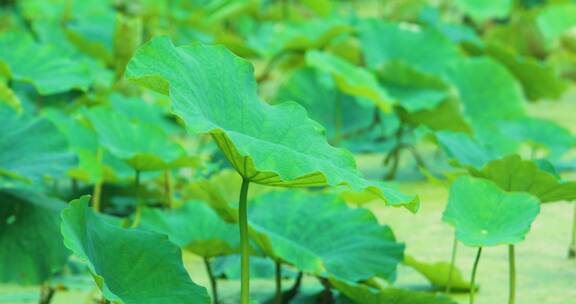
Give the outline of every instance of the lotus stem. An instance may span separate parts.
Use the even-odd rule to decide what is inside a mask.
[[[135,170],[135,182],[134,186],[135,188],[136,208],[134,220],[131,227],[134,228],[138,227],[140,223],[141,219],[142,209],[142,205],[140,191],[140,172],[139,170]]]
[[[247,194],[250,181],[245,176],[242,181],[242,182],[239,200],[239,224],[241,248],[241,304],[249,304],[250,298],[250,270],[249,266],[250,252],[249,241],[247,207]]]
[[[101,208],[101,204],[100,203],[101,199],[101,195],[103,179],[102,173],[103,174],[101,165],[103,156],[103,152],[102,149],[97,149],[96,156],[96,160],[100,168],[101,173],[94,185],[93,189],[92,198],[92,205],[95,212],[100,212]]]
[[[576,258],[576,202],[573,202],[574,206],[573,224],[572,231],[572,238],[569,250],[568,257],[569,259],[573,259]]]
[[[56,291],[56,289],[52,287],[50,283],[49,282],[45,282],[41,287],[40,295],[39,304],[50,304]]]
[[[455,267],[455,263],[457,251],[458,242],[456,237],[454,234],[454,237],[451,254],[451,258],[450,265],[446,287],[445,291],[448,295],[451,291],[452,285],[452,280],[453,272]]]
[[[282,302],[282,267],[281,262],[277,261],[275,263],[275,284],[276,290],[274,303],[277,304],[281,304]]]
[[[515,302],[515,296],[516,276],[515,255],[515,249],[514,245],[509,245],[509,251],[508,249],[509,257],[509,295],[508,304],[514,304]]]
[[[472,271],[471,280],[470,300],[469,303],[472,304],[474,303],[474,296],[476,291],[475,284],[476,275],[478,266],[482,251],[482,247],[479,247],[476,255]]]
[[[210,281],[213,303],[216,304],[219,302],[218,298],[217,285],[217,281],[213,273],[209,258],[205,257],[203,258],[206,270],[207,275]]]
[[[172,175],[170,170],[165,170],[164,173],[164,191],[166,203],[166,207],[171,210],[173,203],[172,198],[173,194],[172,181]]]

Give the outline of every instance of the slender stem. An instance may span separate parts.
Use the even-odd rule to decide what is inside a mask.
[[[249,263],[250,253],[248,229],[247,202],[247,194],[250,181],[244,177],[242,183],[239,200],[239,223],[241,247],[241,304],[248,304],[250,300],[250,272]]]
[[[142,207],[142,202],[140,192],[140,172],[139,170],[135,170],[135,182],[134,186],[135,190],[136,208],[134,220],[131,227],[134,228],[138,227],[140,223],[141,219]]]
[[[303,276],[303,272],[299,272],[292,286],[287,292],[282,295],[282,300],[289,304],[291,300],[294,299],[299,292],[301,287]]]
[[[213,303],[216,304],[219,302],[218,298],[217,285],[217,281],[213,273],[209,258],[205,257],[203,259],[205,264],[206,272],[209,278],[211,286],[212,295],[213,299]]]
[[[454,235],[451,257],[450,265],[447,282],[446,285],[446,289],[445,291],[448,295],[451,291],[452,285],[452,278],[455,266],[458,242],[456,236]]]
[[[471,280],[470,300],[470,304],[474,304],[474,297],[476,290],[475,284],[476,274],[478,266],[482,251],[482,247],[479,247],[477,252],[472,271]]]
[[[71,191],[73,195],[77,195],[75,194],[78,193],[78,180],[74,178],[72,178],[71,181]]]
[[[282,302],[282,267],[281,262],[277,261],[275,263],[275,284],[276,290],[274,303],[277,304],[281,304]]]
[[[93,208],[96,212],[100,212],[101,208],[101,203],[100,205],[103,179],[102,164],[101,166],[103,156],[103,152],[102,149],[98,149],[96,153],[96,158],[97,162],[100,167],[100,174],[97,179],[97,180],[94,185],[92,199],[92,204]]]
[[[172,175],[170,170],[165,170],[164,175],[164,191],[166,203],[166,207],[171,210],[173,203],[172,198],[173,194],[172,181]]]
[[[576,202],[573,202],[574,206],[573,224],[572,231],[572,238],[570,246],[568,255],[569,259],[573,259],[576,258]]]
[[[515,255],[515,249],[514,245],[509,245],[508,249],[509,257],[509,295],[508,304],[514,304],[515,302],[515,298],[516,276]]]
[[[52,287],[50,283],[46,281],[43,285],[42,283],[40,295],[39,304],[48,304],[51,302],[56,291],[56,289]]]

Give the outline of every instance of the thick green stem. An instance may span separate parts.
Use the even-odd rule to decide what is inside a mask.
[[[135,228],[139,226],[141,220],[142,206],[143,208],[142,203],[140,192],[140,172],[139,170],[135,170],[135,186],[134,184],[135,191],[136,205],[136,209],[133,223],[132,224],[132,228]]]
[[[242,181],[239,202],[239,223],[241,247],[241,304],[248,304],[250,300],[250,273],[249,262],[250,254],[247,209],[247,194],[250,181],[244,177]]]
[[[211,287],[213,303],[216,304],[219,302],[218,297],[217,286],[217,282],[212,270],[211,264],[210,263],[209,258],[205,257],[203,258],[206,270],[206,272],[209,278]]]
[[[456,258],[458,241],[457,240],[456,236],[454,236],[453,244],[452,249],[450,265],[447,282],[446,285],[446,289],[445,291],[448,295],[451,291],[452,285],[452,278],[455,266],[455,262]]]
[[[275,264],[275,288],[276,286],[275,294],[275,298],[274,303],[277,304],[281,304],[282,302],[282,266],[280,262],[276,261]]]
[[[516,276],[515,255],[515,249],[514,245],[509,245],[508,249],[509,257],[509,293],[508,304],[514,304],[515,302],[515,298]]]
[[[482,251],[482,247],[479,247],[477,252],[472,271],[471,280],[470,300],[470,304],[474,304],[474,297],[476,290],[475,282],[477,270]]]
[[[573,259],[576,258],[576,202],[573,202],[574,206],[573,224],[572,231],[572,238],[570,246],[568,255],[569,259]]]

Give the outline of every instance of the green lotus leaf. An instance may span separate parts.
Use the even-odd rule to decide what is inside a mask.
[[[343,201],[332,195],[307,193],[300,191],[292,191],[271,192],[256,198],[249,206],[249,222],[253,238],[267,254],[277,260],[291,264],[301,271],[322,276],[334,276],[353,281],[364,280],[377,276],[390,280],[394,280],[398,263],[403,259],[404,245],[396,242],[394,235],[389,227],[379,225],[376,219],[368,210],[359,208],[354,209],[347,207]]]
[[[359,33],[362,45],[362,49],[368,66],[372,69],[378,69],[383,64],[389,61],[401,61],[412,66],[418,70],[431,73],[437,73],[443,71],[450,62],[461,56],[457,46],[441,33],[431,28],[421,27],[417,25],[402,23],[395,23],[374,19],[370,19],[361,23],[359,27]]]
[[[26,113],[18,113],[13,109],[5,105],[0,105],[0,122],[1,120],[0,130],[0,169],[4,171],[11,172],[25,179],[35,182],[39,181],[46,176],[56,177],[64,175],[68,169],[75,165],[75,158],[68,150],[68,145],[65,138],[51,122],[45,119],[40,118],[36,118]]]
[[[29,190],[19,189],[0,190],[0,265],[0,281],[22,284],[40,284],[46,281],[55,273],[63,269],[70,252],[64,247],[60,233],[60,211],[67,206],[64,202]]]
[[[318,51],[310,51],[306,53],[306,61],[308,65],[327,73],[330,73],[334,78],[340,90],[349,95],[366,98],[374,103],[376,107],[385,112],[389,112],[395,101],[379,83],[372,73],[366,70],[332,54]]]
[[[460,132],[471,133],[471,128],[469,123],[463,115],[460,103],[457,99],[451,98],[444,100],[431,109],[418,110],[418,111],[410,113],[406,111],[399,111],[399,115],[405,123],[417,126],[423,125],[435,131],[447,130],[455,132]]]
[[[115,156],[126,161],[133,168],[139,171],[160,170],[177,167],[192,166],[197,164],[197,160],[186,156],[186,152],[182,147],[175,143],[170,141],[164,131],[156,126],[136,121],[132,121],[127,117],[104,107],[97,107],[86,110],[86,114],[96,131],[100,144],[111,152]]]
[[[435,133],[435,136],[440,147],[447,155],[450,158],[454,159],[459,165],[470,166],[480,168],[490,161],[498,156],[497,154],[479,143],[467,134],[462,132],[440,131]]]
[[[432,74],[422,72],[399,60],[389,60],[380,67],[377,72],[380,81],[384,86],[390,95],[408,112],[413,112],[423,110],[430,110],[436,107],[450,95],[449,86],[441,79]]]
[[[331,1],[327,0],[300,0],[301,3],[312,10],[319,15],[324,16],[328,16],[332,10],[334,5]]]
[[[537,26],[544,39],[545,44],[548,48],[555,46],[561,36],[568,30],[576,25],[576,5],[572,3],[567,3],[563,4],[559,4],[547,5],[544,9],[540,11],[536,19]]]
[[[109,98],[110,104],[113,109],[134,121],[139,121],[147,124],[151,124],[160,127],[168,133],[172,133],[176,131],[183,131],[183,129],[170,120],[170,111],[169,107],[156,103],[149,103],[141,99],[141,98],[125,96],[117,93],[112,93]]]
[[[455,304],[457,303],[448,297],[443,295],[438,295],[430,293],[412,291],[405,289],[393,288],[375,289],[365,285],[345,281],[340,279],[330,278],[330,284],[346,297],[341,301],[344,303],[371,304],[449,304]]]
[[[177,208],[165,211],[147,208],[142,211],[142,227],[147,228],[160,233],[168,235],[171,241],[180,247],[200,256],[205,257],[209,257],[220,256],[237,252],[239,247],[239,233],[237,225],[224,222],[215,211],[210,208],[206,203],[199,201],[189,201]]]
[[[331,139],[336,137],[338,132],[342,134],[350,133],[361,128],[366,128],[370,125],[371,121],[365,118],[372,116],[376,109],[369,101],[361,100],[345,94],[339,91],[332,76],[312,68],[303,68],[297,70],[292,73],[286,82],[282,84],[277,93],[275,100],[281,102],[289,100],[297,102],[304,107],[312,119],[318,122],[326,128],[327,137]]]
[[[568,87],[566,81],[562,79],[556,68],[550,64],[531,57],[519,55],[512,49],[503,45],[491,43],[487,45],[484,50],[486,54],[494,58],[507,67],[510,72],[520,81],[527,98],[531,100],[550,99],[559,99]]]
[[[426,278],[432,285],[438,289],[444,290],[449,281],[452,290],[457,291],[469,291],[471,288],[471,283],[463,277],[462,271],[455,266],[452,268],[450,262],[442,262],[428,263],[417,260],[411,256],[405,255],[404,263],[414,269]],[[451,270],[452,274],[450,275]]]
[[[528,232],[533,221],[540,211],[540,204],[537,198],[527,193],[512,193],[504,191],[491,181],[467,176],[460,176],[451,186],[448,203],[443,214],[443,220],[455,227],[458,240],[467,245],[476,247],[493,246],[505,244],[514,244],[522,241]]]
[[[563,182],[553,174],[542,169],[533,161],[522,160],[518,155],[511,155],[500,159],[494,160],[488,163],[480,170],[470,169],[472,175],[478,177],[491,180],[503,190],[513,192],[527,192],[538,198],[542,203],[560,201],[566,200],[570,201],[576,199],[576,182]]]
[[[126,74],[128,78],[140,84],[171,96],[175,113],[186,122],[188,131],[193,134],[202,133],[210,134],[237,172],[252,183],[288,187],[307,187],[345,184],[359,191],[368,188],[386,201],[386,192],[359,176],[352,154],[347,151],[330,146],[326,141],[321,126],[307,117],[303,108],[292,101],[272,106],[261,101],[257,94],[252,65],[235,56],[223,47],[195,44],[176,48],[167,37],[159,37],[148,42],[137,51],[127,68]],[[418,199],[414,196],[408,205]]]
[[[91,84],[92,80],[89,67],[81,61],[74,60],[68,57],[63,57],[57,48],[51,46],[39,44],[32,40],[32,38],[23,33],[10,32],[0,35],[0,61],[6,65],[9,71],[10,78],[20,81],[31,83],[37,89],[40,94],[45,95],[59,93],[68,91],[72,89],[87,90]]]
[[[85,196],[80,199],[72,201],[69,207],[62,212],[62,223],[61,230],[65,244],[76,256],[85,261],[98,286],[108,300],[123,303],[211,303],[205,288],[199,286],[192,282],[182,263],[182,256],[179,248],[170,242],[166,236],[158,233],[139,229],[128,229],[120,227],[103,216],[94,212],[88,205],[89,197]]]
[[[70,148],[75,152],[78,158],[78,166],[69,170],[68,175],[76,179],[90,183],[99,181],[110,182],[115,182],[124,179],[133,177],[134,173],[133,169],[121,160],[115,157],[106,151],[103,151],[103,156],[101,160],[98,159],[98,139],[95,131],[82,123],[74,114],[70,115],[54,109],[49,109],[44,111],[43,115],[56,125],[59,130],[66,138],[70,144]]]
[[[448,76],[457,88],[461,100],[464,106],[464,112],[466,116],[475,122],[481,124],[489,123],[498,120],[515,118],[524,116],[524,97],[520,85],[510,72],[503,66],[497,62],[489,58],[483,57],[467,58],[453,63],[448,72]]]
[[[105,63],[112,63],[113,49],[113,43],[117,14],[110,5],[102,5],[101,1],[93,0],[86,0],[72,6],[72,14],[75,21],[66,23],[66,33],[69,40],[80,50],[91,57],[96,58]]]
[[[20,99],[16,95],[14,91],[3,81],[1,79],[1,70],[0,73],[0,103],[4,103],[8,105],[17,110],[21,110],[22,107]]]
[[[301,51],[321,48],[327,45],[331,41],[342,34],[350,32],[352,29],[347,23],[340,19],[336,18],[313,19],[300,22],[262,23],[253,34],[247,38],[247,44],[264,57],[271,57],[282,52],[293,51]]]
[[[484,0],[480,1],[476,0],[456,0],[455,2],[462,11],[473,18],[476,21],[480,23],[490,19],[504,18],[508,16],[512,10],[513,4],[513,0]]]
[[[542,147],[550,152],[551,157],[558,157],[576,145],[576,139],[571,132],[553,121],[543,119],[526,117],[498,122],[497,125],[503,135],[513,140],[520,142],[526,142],[532,144],[536,148]]]

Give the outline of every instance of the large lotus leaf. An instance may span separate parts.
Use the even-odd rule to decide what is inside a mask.
[[[455,304],[457,303],[448,297],[443,295],[438,295],[431,293],[412,291],[405,289],[393,288],[375,289],[365,285],[345,281],[340,279],[330,278],[330,284],[346,297],[346,299],[340,300],[344,303],[371,304]]]
[[[334,18],[312,19],[303,22],[279,23],[262,23],[258,28],[253,35],[249,36],[247,40],[248,45],[265,57],[271,57],[281,52],[292,51],[302,51],[312,49],[321,48],[340,35],[351,31],[351,27],[342,20]]]
[[[113,43],[117,14],[112,7],[112,5],[102,5],[102,1],[96,0],[84,0],[72,6],[72,12],[73,21],[66,23],[66,33],[71,42],[79,49],[91,57],[97,58],[106,63],[112,63],[113,47]]]
[[[386,196],[385,190],[381,189],[359,176],[352,154],[345,150],[334,148],[327,143],[321,126],[307,117],[304,108],[292,101],[272,106],[261,101],[257,94],[252,65],[235,56],[223,47],[195,44],[176,48],[166,36],[152,40],[139,49],[127,68],[126,76],[134,81],[172,97],[174,112],[184,120],[190,133],[209,133],[238,173],[252,182],[271,186],[304,187],[346,184],[357,190],[369,188],[385,200]],[[407,203],[414,203],[415,199]]]
[[[75,166],[75,160],[72,154],[68,152],[67,142],[65,138],[52,123],[45,119],[37,118],[31,116],[25,113],[19,113],[5,105],[0,105],[0,122],[1,120],[0,130],[0,170],[13,173],[31,181],[38,181],[47,176],[55,177],[63,175],[67,169]]]
[[[55,109],[49,109],[44,112],[44,116],[54,123],[57,127],[66,137],[70,144],[70,148],[76,152],[78,159],[78,166],[69,170],[68,175],[79,180],[84,181],[89,183],[98,181],[111,182],[113,183],[123,179],[133,178],[134,170],[120,159],[112,155],[107,151],[103,151],[103,155],[100,160],[98,156],[98,140],[95,130],[86,126],[78,117],[74,117],[74,114],[67,114]]]
[[[531,100],[547,99],[556,99],[560,98],[562,94],[568,86],[565,80],[562,79],[560,74],[555,67],[550,64],[531,57],[516,54],[512,49],[499,44],[492,43],[487,45],[484,50],[486,54],[492,57],[507,67],[510,72],[520,81],[527,98]]]
[[[249,222],[255,240],[269,256],[293,265],[301,271],[323,276],[334,276],[353,281],[368,279],[377,276],[390,280],[394,280],[397,265],[403,258],[404,245],[397,243],[389,226],[381,226],[368,210],[359,208],[353,209],[349,207],[335,196],[323,194],[315,194],[292,190],[293,191],[271,192],[259,197],[249,205]]]
[[[359,29],[362,48],[368,67],[376,69],[388,61],[393,60],[403,61],[419,70],[434,73],[442,71],[453,60],[460,57],[460,53],[457,46],[441,33],[431,28],[423,27],[401,23],[392,23],[380,20],[372,19],[361,23]]]
[[[206,203],[198,201],[190,201],[177,208],[165,211],[147,208],[142,211],[142,227],[148,228],[157,232],[168,235],[171,241],[180,247],[203,257],[211,257],[224,255],[233,253],[238,251],[239,245],[239,234],[237,225],[224,222],[213,209],[210,208]]]
[[[536,19],[537,26],[544,39],[545,42],[548,47],[552,47],[566,31],[576,26],[576,4],[565,3],[567,4],[563,4],[547,5],[539,14]]]
[[[469,58],[460,60],[452,64],[447,74],[456,87],[463,104],[466,116],[475,121],[481,123],[492,122],[496,120],[516,118],[524,115],[524,97],[520,85],[510,72],[503,66],[490,58],[479,57],[477,58]]]
[[[490,19],[503,18],[507,17],[510,13],[512,9],[513,4],[513,0],[455,0],[456,4],[461,8],[463,12],[472,17],[475,21],[480,22]]]
[[[446,153],[448,157],[453,159],[458,162],[459,165],[472,166],[478,168],[482,167],[491,160],[498,156],[496,153],[485,147],[469,136],[468,134],[460,132],[442,131],[435,133],[436,139],[441,149]]]
[[[64,202],[29,190],[18,189],[4,190],[0,191],[0,265],[0,282],[12,282],[22,284],[39,284],[49,279],[55,272],[60,271],[68,259],[69,253],[63,244],[59,229],[60,225],[60,211],[67,206]]]
[[[153,125],[147,124],[142,122],[132,121],[127,117],[112,110],[104,107],[96,107],[85,111],[97,133],[100,144],[105,147],[115,156],[126,161],[130,166],[139,171],[154,170],[159,170],[183,166],[193,165],[197,162],[194,159],[186,157],[184,148],[169,140],[168,135],[161,129]]]
[[[338,128],[342,135],[361,128],[365,128],[369,126],[371,122],[367,117],[370,117],[376,110],[369,101],[366,105],[356,98],[350,96],[342,93],[338,89],[332,76],[311,68],[304,68],[297,70],[291,74],[289,78],[279,89],[275,99],[280,102],[289,101],[296,101],[305,108],[312,119],[318,122],[325,127],[328,138],[335,138]]]
[[[378,70],[379,79],[391,96],[408,112],[414,112],[422,110],[431,110],[437,106],[448,97],[450,96],[449,87],[443,80],[431,74],[420,71],[401,61],[395,60],[391,60],[384,63]]]
[[[491,180],[504,190],[514,192],[527,192],[538,198],[542,203],[566,200],[576,200],[576,182],[563,182],[551,173],[540,168],[535,162],[523,160],[517,155],[511,155],[503,158],[491,161],[480,170],[471,169],[471,174],[475,176]]]
[[[395,102],[385,89],[380,85],[374,75],[364,68],[357,66],[341,58],[329,53],[317,51],[310,51],[306,53],[306,61],[308,65],[316,68],[327,73],[332,74],[340,90],[350,95],[365,98],[371,101],[380,109],[385,112],[389,112],[393,103]]]
[[[450,281],[451,290],[460,291],[469,291],[471,288],[471,283],[465,278],[463,276],[462,271],[455,266],[453,268],[449,262],[442,262],[428,263],[417,260],[410,256],[406,255],[405,258],[404,263],[414,269],[426,278],[436,288],[444,290]]]
[[[34,85],[40,94],[44,95],[64,92],[74,89],[87,90],[91,83],[90,70],[86,64],[61,55],[58,49],[48,45],[44,45],[36,43],[30,37],[23,33],[6,33],[0,36],[0,62],[4,63],[8,68],[10,76],[13,79],[24,82],[28,82]]]
[[[423,125],[435,131],[448,130],[456,132],[464,132],[469,133],[471,129],[463,114],[460,102],[456,99],[450,98],[441,102],[435,107],[431,109],[418,111],[410,113],[406,111],[399,111],[398,115],[402,118],[403,122],[417,126]]]
[[[513,193],[507,192],[491,181],[467,176],[460,176],[451,186],[448,203],[443,214],[443,221],[455,226],[457,239],[469,246],[493,246],[505,244],[514,244],[522,241],[529,230],[532,222],[538,214],[540,209],[540,203],[537,198],[527,193]]]
[[[179,248],[168,240],[166,236],[158,233],[139,229],[128,229],[120,227],[103,216],[96,213],[88,206],[89,197],[85,197],[72,201],[69,207],[62,212],[62,224],[61,229],[65,245],[81,259],[87,262],[89,269],[100,289],[108,300],[124,303],[206,303],[210,302],[206,289],[195,284],[191,280],[182,263],[182,256]]]
[[[164,106],[159,104],[149,103],[137,97],[128,97],[118,93],[114,93],[109,96],[110,103],[113,109],[134,121],[139,121],[147,124],[151,124],[160,127],[169,133],[176,131],[183,131],[183,128],[181,128],[168,118],[170,112],[168,106]]]
[[[572,135],[570,131],[559,125],[553,121],[537,118],[523,117],[518,119],[502,121],[496,124],[504,136],[519,142],[527,142],[533,145],[537,148],[543,147],[544,149],[549,151],[552,157],[558,157],[576,145],[576,138]]]

